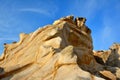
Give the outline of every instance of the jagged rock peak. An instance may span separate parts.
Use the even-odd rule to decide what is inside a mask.
[[[68,22],[75,25],[77,27],[83,31],[90,34],[91,32],[91,30],[85,25],[86,19],[87,18],[81,17],[76,17],[74,20],[74,16],[65,16],[67,17],[60,18],[60,19],[55,21],[53,24],[56,25],[64,21]]]

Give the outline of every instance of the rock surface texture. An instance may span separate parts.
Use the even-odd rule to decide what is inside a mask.
[[[115,80],[120,79],[120,45],[116,44],[115,44],[107,51],[93,51],[93,46],[92,42],[91,31],[85,24],[86,19],[81,17],[74,18],[73,16],[68,16],[55,21],[52,25],[48,25],[35,31],[35,32],[28,34],[21,33],[20,36],[20,41],[18,42],[14,42],[11,44],[4,44],[5,50],[4,48],[4,52],[0,58],[0,80]]]

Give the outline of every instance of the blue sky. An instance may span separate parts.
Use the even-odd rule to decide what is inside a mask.
[[[120,0],[0,0],[0,53],[4,52],[3,51],[3,43],[10,43],[14,41],[18,41],[19,39],[19,35],[21,32],[28,33],[32,32],[41,27],[48,24],[52,24],[54,20],[58,19],[64,16],[70,15],[74,15],[75,17],[79,16],[88,18],[86,23],[92,31],[92,35],[94,48],[95,50],[99,50],[103,49],[105,50],[109,48],[114,42],[120,43]]]

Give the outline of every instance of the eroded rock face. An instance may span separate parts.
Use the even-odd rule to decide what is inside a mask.
[[[62,18],[54,22],[53,25],[48,25],[35,31],[35,32],[28,34],[21,33],[20,36],[20,40],[19,42],[15,42],[11,44],[4,44],[5,48],[4,53],[0,58],[0,79],[5,80],[101,80],[110,79],[112,78],[107,76],[109,75],[114,76],[114,79],[116,79],[116,74],[118,78],[119,77],[119,73],[120,71],[118,67],[117,69],[117,73],[113,73],[108,71],[107,70],[111,69],[111,67],[107,67],[107,69],[105,69],[105,65],[102,64],[96,61],[93,54],[96,53],[97,56],[97,52],[93,52],[93,46],[92,42],[91,31],[85,24],[86,19],[84,18],[75,18],[75,21],[73,16],[68,16],[63,18]],[[110,63],[108,62],[112,60],[108,58],[111,56],[109,56],[103,61],[108,63]],[[105,74],[108,73],[108,75]],[[106,70],[106,71],[102,71],[105,70]]]
[[[120,79],[120,44],[116,44],[116,43],[112,45],[109,49],[110,50],[102,51],[94,51],[94,56],[97,62],[102,64],[103,66],[104,64],[104,69],[109,71],[113,74],[115,75],[113,76],[116,76],[118,80]],[[105,74],[106,76],[106,71]]]

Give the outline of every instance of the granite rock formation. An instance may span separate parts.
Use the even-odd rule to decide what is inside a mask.
[[[120,68],[119,59],[120,52],[119,47],[119,45],[111,47],[110,50],[106,51],[93,51],[93,46],[91,34],[91,31],[85,24],[86,19],[81,17],[74,18],[73,16],[69,16],[65,17],[55,21],[52,25],[48,25],[44,27],[40,28],[34,32],[29,34],[21,33],[20,36],[20,41],[18,42],[14,42],[11,44],[4,44],[4,52],[0,58],[0,79],[3,80],[107,80],[113,80],[120,79],[120,71],[119,66]]]

